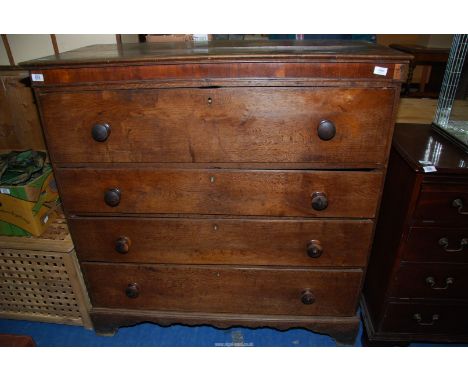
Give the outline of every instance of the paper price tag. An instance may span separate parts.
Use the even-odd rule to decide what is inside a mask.
[[[208,34],[193,34],[193,40],[196,42],[204,41],[208,41]]]
[[[423,169],[424,172],[427,173],[432,172],[436,172],[437,170],[435,166],[424,166]]]
[[[379,75],[386,76],[387,74],[388,68],[384,67],[375,66],[374,69],[374,74]]]
[[[1,194],[5,194],[9,195],[10,194],[10,190],[7,188],[0,188],[0,192]]]
[[[44,80],[44,78],[43,74],[32,73],[31,76],[32,81],[41,82],[45,81]]]

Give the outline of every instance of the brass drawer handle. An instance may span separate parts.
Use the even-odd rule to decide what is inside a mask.
[[[464,215],[468,215],[468,211],[463,211],[464,205],[462,199],[458,198],[452,201],[452,207],[457,208],[458,215],[459,214]]]
[[[125,292],[126,296],[129,298],[136,298],[139,296],[140,288],[139,290],[139,285],[136,283],[131,283],[126,287]]]
[[[315,297],[312,293],[310,289],[305,289],[301,294],[301,302],[306,305],[310,305],[314,303],[315,301]]]
[[[454,278],[452,277],[447,277],[445,281],[445,286],[443,287],[436,287],[436,282],[434,278],[435,277],[429,276],[425,279],[427,285],[432,289],[435,290],[445,290],[449,288],[450,286],[454,284]]]
[[[308,256],[312,258],[316,258],[320,257],[323,253],[323,248],[320,241],[316,240],[310,240],[308,243],[307,248],[307,252]]]
[[[439,315],[437,314],[433,314],[432,316],[432,320],[429,322],[424,322],[420,313],[417,313],[413,315],[413,319],[416,320],[417,324],[421,326],[433,326],[439,318]]]
[[[449,245],[448,238],[444,237],[440,239],[438,243],[442,248],[443,246],[444,251],[449,252],[461,252],[466,247],[464,246],[468,246],[468,239],[466,238],[462,238],[460,242],[460,247],[456,249],[449,249],[448,246]]]

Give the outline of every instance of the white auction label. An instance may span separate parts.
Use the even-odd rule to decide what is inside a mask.
[[[374,69],[374,74],[379,75],[386,76],[387,74],[388,68],[384,67],[375,66]]]
[[[0,192],[1,194],[5,194],[9,195],[10,194],[10,190],[7,188],[0,188]]]
[[[423,171],[427,173],[430,172],[436,172],[437,170],[435,166],[424,166],[423,169]]]
[[[32,81],[37,81],[38,83],[38,81],[42,82],[44,81],[44,77],[43,74],[37,73],[32,73],[31,76]]]

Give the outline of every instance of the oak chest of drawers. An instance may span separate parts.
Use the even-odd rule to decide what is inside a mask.
[[[363,293],[362,305],[367,337],[363,337],[370,345],[403,344],[413,341],[439,341],[464,342],[468,340],[468,155],[431,129],[430,125],[417,125],[403,124],[396,127],[378,224]],[[434,166],[436,171],[424,172],[425,166]]]
[[[198,44],[137,44],[89,47],[29,63],[47,142],[63,203],[93,305],[91,315],[96,330],[103,332],[144,321],[160,323],[209,324],[220,327],[236,325],[283,328],[300,327],[331,335],[343,342],[353,342],[359,322],[356,311],[383,183],[401,82],[405,74],[409,56],[368,43],[272,42],[212,42]]]

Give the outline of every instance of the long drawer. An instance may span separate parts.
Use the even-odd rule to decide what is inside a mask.
[[[89,263],[83,262],[82,266],[89,288],[93,307],[164,310],[169,311],[191,311],[225,313],[268,314],[348,316],[355,313],[362,275],[361,270],[309,270],[238,267],[170,266]]]
[[[441,304],[421,303],[416,304],[412,303],[389,303],[383,320],[381,330],[386,331],[400,333],[447,334],[453,335],[456,334],[466,334],[466,327],[468,320],[468,305]]]
[[[371,220],[346,220],[234,219],[140,218],[74,218],[67,220],[81,261],[127,262],[171,264],[225,264],[307,266],[364,266],[370,244],[373,225]]]
[[[65,208],[68,213],[152,213],[185,214],[247,215],[369,218],[374,217],[378,200],[382,177],[382,172],[315,171],[203,170],[133,168],[62,168],[57,170],[56,174]]]
[[[409,261],[441,262],[460,263],[468,263],[468,226],[465,228],[429,227],[412,227],[409,232],[408,238],[404,243],[403,259]]]
[[[409,264],[403,264],[398,271],[396,276],[398,280],[391,294],[393,297],[406,298],[439,298],[468,299],[468,266],[459,264],[445,264],[411,263]]]
[[[293,88],[263,87],[251,88],[240,87],[236,88],[151,89],[47,93],[40,96],[49,150],[55,163],[125,162],[220,163],[234,162],[239,163],[329,163],[371,167],[384,163],[389,126],[392,120],[394,89],[337,88],[329,87],[299,87]],[[333,122],[336,133],[332,139],[326,130],[325,141],[318,136],[318,126],[324,119]],[[94,141],[92,135],[93,126],[105,124],[110,125],[110,134],[104,132],[105,141]]]

